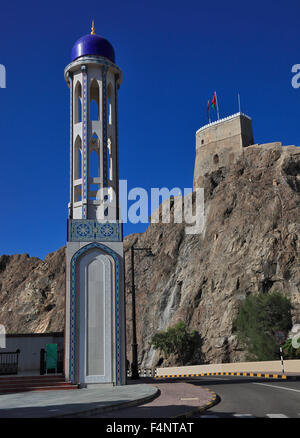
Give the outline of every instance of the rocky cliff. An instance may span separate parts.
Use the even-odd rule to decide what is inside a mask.
[[[215,362],[244,360],[245,353],[232,333],[232,322],[241,301],[248,294],[278,290],[289,296],[294,306],[293,315],[294,323],[300,322],[300,237],[300,149],[293,146],[283,148],[277,144],[248,147],[236,162],[204,176],[205,198],[205,226],[202,234],[186,235],[184,224],[150,224],[145,233],[126,236],[124,244],[125,256],[127,316],[127,336],[129,359],[131,355],[131,277],[130,246],[151,247],[154,257],[148,257],[145,252],[136,252],[135,268],[137,311],[137,331],[139,350],[139,360],[142,366],[155,366],[158,362],[167,365],[169,361],[151,348],[150,341],[153,333],[183,319],[190,328],[197,330],[201,338],[198,351],[193,358],[193,362]],[[49,254],[44,261],[24,255],[0,256],[0,323],[4,324],[9,332],[52,331],[63,331],[64,299],[64,252],[62,248],[55,253]]]
[[[64,323],[65,267],[65,253],[64,246],[57,251],[47,255],[44,261],[35,257],[31,257],[27,254],[9,256],[5,255],[0,256],[0,324],[4,325],[7,333],[29,333],[34,332],[38,333],[58,331],[63,331]]]

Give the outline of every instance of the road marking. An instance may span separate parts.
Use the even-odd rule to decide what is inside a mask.
[[[239,418],[256,418],[254,415],[250,414],[223,414],[225,413],[218,415],[201,415],[201,418],[234,418],[232,417]]]
[[[192,397],[190,398],[181,398],[182,401],[188,401],[195,400],[199,400],[199,398],[197,397],[193,397],[195,398]]]
[[[255,418],[255,416],[251,414],[234,414],[234,417],[239,417],[243,418],[244,417],[248,417]]]
[[[288,418],[286,415],[282,414],[266,414],[267,417],[272,418]]]
[[[262,383],[252,382],[252,384],[261,385],[273,388],[283,389],[284,390],[288,390],[296,392],[300,392],[300,390],[292,389],[293,388],[282,387],[274,385],[266,384]]]

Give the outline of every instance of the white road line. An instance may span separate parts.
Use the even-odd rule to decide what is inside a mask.
[[[252,417],[250,418],[255,418],[255,416],[251,414],[234,414],[234,417],[239,417],[244,418],[248,417],[246,418]]]
[[[223,414],[224,415],[201,415],[201,418],[229,418],[233,417],[240,418],[257,418],[254,415],[250,414],[235,414],[227,415],[227,416]]]
[[[266,414],[267,417],[272,418],[290,418],[286,416],[287,415],[281,414]]]
[[[284,387],[268,384],[253,382],[251,383],[253,384],[265,386],[272,388],[282,389],[283,390],[287,390],[291,391],[298,392],[300,393],[300,390],[298,390],[290,388]]]
[[[199,397],[190,397],[188,398],[181,398],[180,400],[184,401],[188,401],[199,400]]]

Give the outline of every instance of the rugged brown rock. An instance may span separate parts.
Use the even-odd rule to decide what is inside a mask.
[[[295,147],[282,147],[273,145],[247,147],[243,155],[233,164],[205,176],[205,227],[202,234],[186,235],[184,224],[151,224],[144,233],[127,236],[124,243],[125,252],[128,356],[131,360],[131,275],[130,246],[151,247],[154,257],[147,257],[145,252],[136,252],[135,269],[137,312],[137,330],[139,350],[139,360],[142,366],[154,366],[163,359],[151,348],[150,339],[155,332],[183,319],[190,328],[198,331],[202,340],[192,362],[217,362],[242,360],[245,354],[232,332],[232,322],[241,301],[248,294],[278,290],[290,297],[294,305],[294,323],[300,322],[300,242],[298,237],[300,229],[300,149]],[[6,326],[9,332],[39,332],[63,330],[64,300],[64,252],[62,248],[55,253],[49,254],[44,261],[24,255],[0,256],[0,322]],[[164,358],[164,365],[174,362],[176,358]]]
[[[7,333],[28,333],[33,332],[38,333],[58,331],[62,331],[64,324],[65,264],[64,246],[57,251],[49,254],[48,253],[44,261],[35,257],[31,257],[27,254],[9,256],[5,255],[0,256],[0,324],[4,325]]]

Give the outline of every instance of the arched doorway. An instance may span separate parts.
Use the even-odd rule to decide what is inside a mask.
[[[70,380],[74,383],[86,384],[93,383],[104,383],[113,382],[118,385],[123,381],[124,363],[122,348],[121,311],[123,296],[121,298],[120,271],[120,262],[119,255],[109,247],[98,242],[94,242],[82,247],[73,255],[71,263],[70,326]]]

